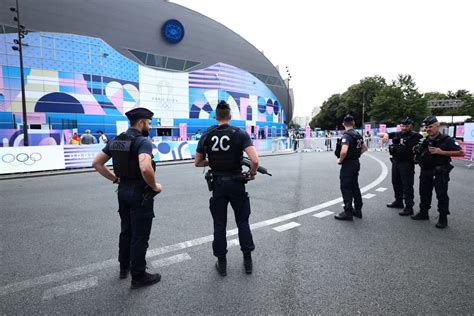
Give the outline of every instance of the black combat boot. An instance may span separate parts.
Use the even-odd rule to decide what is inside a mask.
[[[161,279],[161,275],[157,273],[156,274],[152,274],[145,272],[138,274],[132,274],[131,289],[136,289],[152,285],[159,282]]]
[[[226,258],[225,256],[223,257],[218,257],[218,261],[217,261],[215,266],[218,272],[221,276],[225,276],[227,275],[226,268],[227,263],[226,262]]]
[[[353,216],[361,219],[363,217],[362,215],[362,211],[359,209],[355,209],[353,212]]]
[[[435,227],[438,228],[442,229],[447,227],[448,225],[447,215],[439,215],[438,221]]]
[[[337,215],[335,215],[335,219],[339,220],[352,221],[353,221],[353,216],[352,211],[344,211]]]
[[[399,208],[403,209],[404,207],[403,202],[395,200],[394,202],[393,200],[393,202],[386,205],[389,208]]]
[[[412,207],[408,207],[408,206],[406,207],[400,212],[399,213],[400,216],[406,216],[413,215],[414,213],[414,211]]]
[[[246,274],[251,274],[253,269],[253,264],[251,254],[251,252],[247,252],[249,253],[243,253],[243,256],[244,266]]]
[[[416,220],[429,220],[429,216],[428,211],[422,210],[415,215],[411,216],[411,219]]]
[[[120,279],[124,279],[127,278],[129,271],[129,267],[127,266],[120,265],[120,272],[119,277]]]

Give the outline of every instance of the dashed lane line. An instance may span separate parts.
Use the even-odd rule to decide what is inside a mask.
[[[370,199],[374,197],[375,196],[377,195],[373,194],[369,193],[370,194],[367,194],[363,196],[362,197],[366,199]]]
[[[296,227],[301,226],[301,224],[295,222],[291,222],[289,223],[275,227],[273,229],[278,232],[282,232]]]
[[[98,277],[90,277],[90,278],[70,283],[60,286],[48,289],[43,294],[42,301],[49,300],[61,296],[72,293],[87,289],[94,287],[98,285]]]
[[[381,187],[380,187],[375,190],[375,191],[379,192],[383,192],[387,190],[387,188]]]
[[[334,212],[326,210],[325,211],[317,213],[312,215],[313,216],[317,218],[323,218],[330,215],[334,214]]]
[[[179,254],[165,258],[153,261],[151,264],[154,268],[157,268],[166,266],[185,261],[193,259],[186,253],[182,253],[184,254]]]

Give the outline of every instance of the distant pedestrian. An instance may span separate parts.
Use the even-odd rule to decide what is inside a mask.
[[[98,140],[99,138],[99,144],[104,144],[108,143],[108,139],[106,135],[100,130],[96,132],[98,133],[97,134],[99,135]]]
[[[69,144],[74,145],[79,145],[80,143],[80,138],[77,133],[74,133],[71,139],[70,140]]]
[[[91,133],[90,129],[86,129],[84,134],[80,137],[80,143],[83,145],[88,145],[96,143],[96,139],[95,138]]]

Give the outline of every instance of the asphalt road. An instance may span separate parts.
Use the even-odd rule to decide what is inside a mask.
[[[256,248],[254,255],[254,274],[246,275],[243,271],[241,251],[235,244],[236,235],[232,211],[229,209],[229,229],[228,277],[222,278],[215,272],[211,246],[212,221],[208,208],[209,193],[203,177],[203,171],[190,164],[158,167],[156,178],[165,188],[155,201],[155,216],[150,242],[148,262],[151,270],[162,273],[162,281],[152,287],[130,291],[130,279],[119,281],[117,257],[119,225],[115,187],[95,173],[86,173],[0,181],[1,235],[0,314],[274,314],[316,313],[321,314],[474,314],[474,221],[472,195],[474,171],[458,163],[452,173],[450,185],[451,211],[449,227],[443,231],[435,228],[437,212],[431,211],[432,219],[428,222],[417,222],[399,216],[397,210],[387,209],[384,205],[393,199],[390,180],[390,164],[386,153],[373,152],[363,158],[360,185],[367,188],[364,200],[364,219],[348,223],[334,220],[333,215],[341,210],[338,176],[339,168],[331,152],[297,154],[262,158],[260,162],[273,173],[273,177],[259,175],[247,188],[251,198],[253,231]]]

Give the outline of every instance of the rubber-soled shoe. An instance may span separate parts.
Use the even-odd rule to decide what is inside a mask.
[[[152,274],[145,272],[142,273],[138,275],[132,275],[131,288],[132,289],[136,289],[152,285],[159,282],[161,279],[161,275],[157,273],[156,274]]]
[[[402,208],[403,210],[404,206],[402,202],[394,201],[393,202],[386,205],[389,208]]]
[[[438,221],[435,227],[438,228],[442,229],[447,227],[448,225],[447,215],[440,215],[438,219]]]
[[[429,220],[429,216],[428,212],[424,211],[421,211],[419,212],[415,215],[411,216],[411,219],[416,220]]]
[[[122,279],[124,279],[128,277],[129,271],[129,269],[127,268],[123,269],[122,267],[120,270],[119,278]]]
[[[363,211],[355,209],[353,212],[353,216],[361,219],[363,217],[362,212]]]
[[[218,259],[215,266],[216,268],[216,269],[221,276],[226,276],[227,274],[226,265],[227,265],[226,261],[226,257],[218,257]]]
[[[253,264],[251,254],[250,252],[243,254],[243,258],[245,273],[247,274],[251,274],[253,270]]]
[[[399,215],[402,216],[409,216],[414,214],[414,212],[413,208],[409,207],[405,207],[400,213],[399,211]]]
[[[353,216],[351,211],[350,213],[348,212],[344,211],[337,215],[335,215],[335,219],[339,220],[352,221],[353,221]]]

